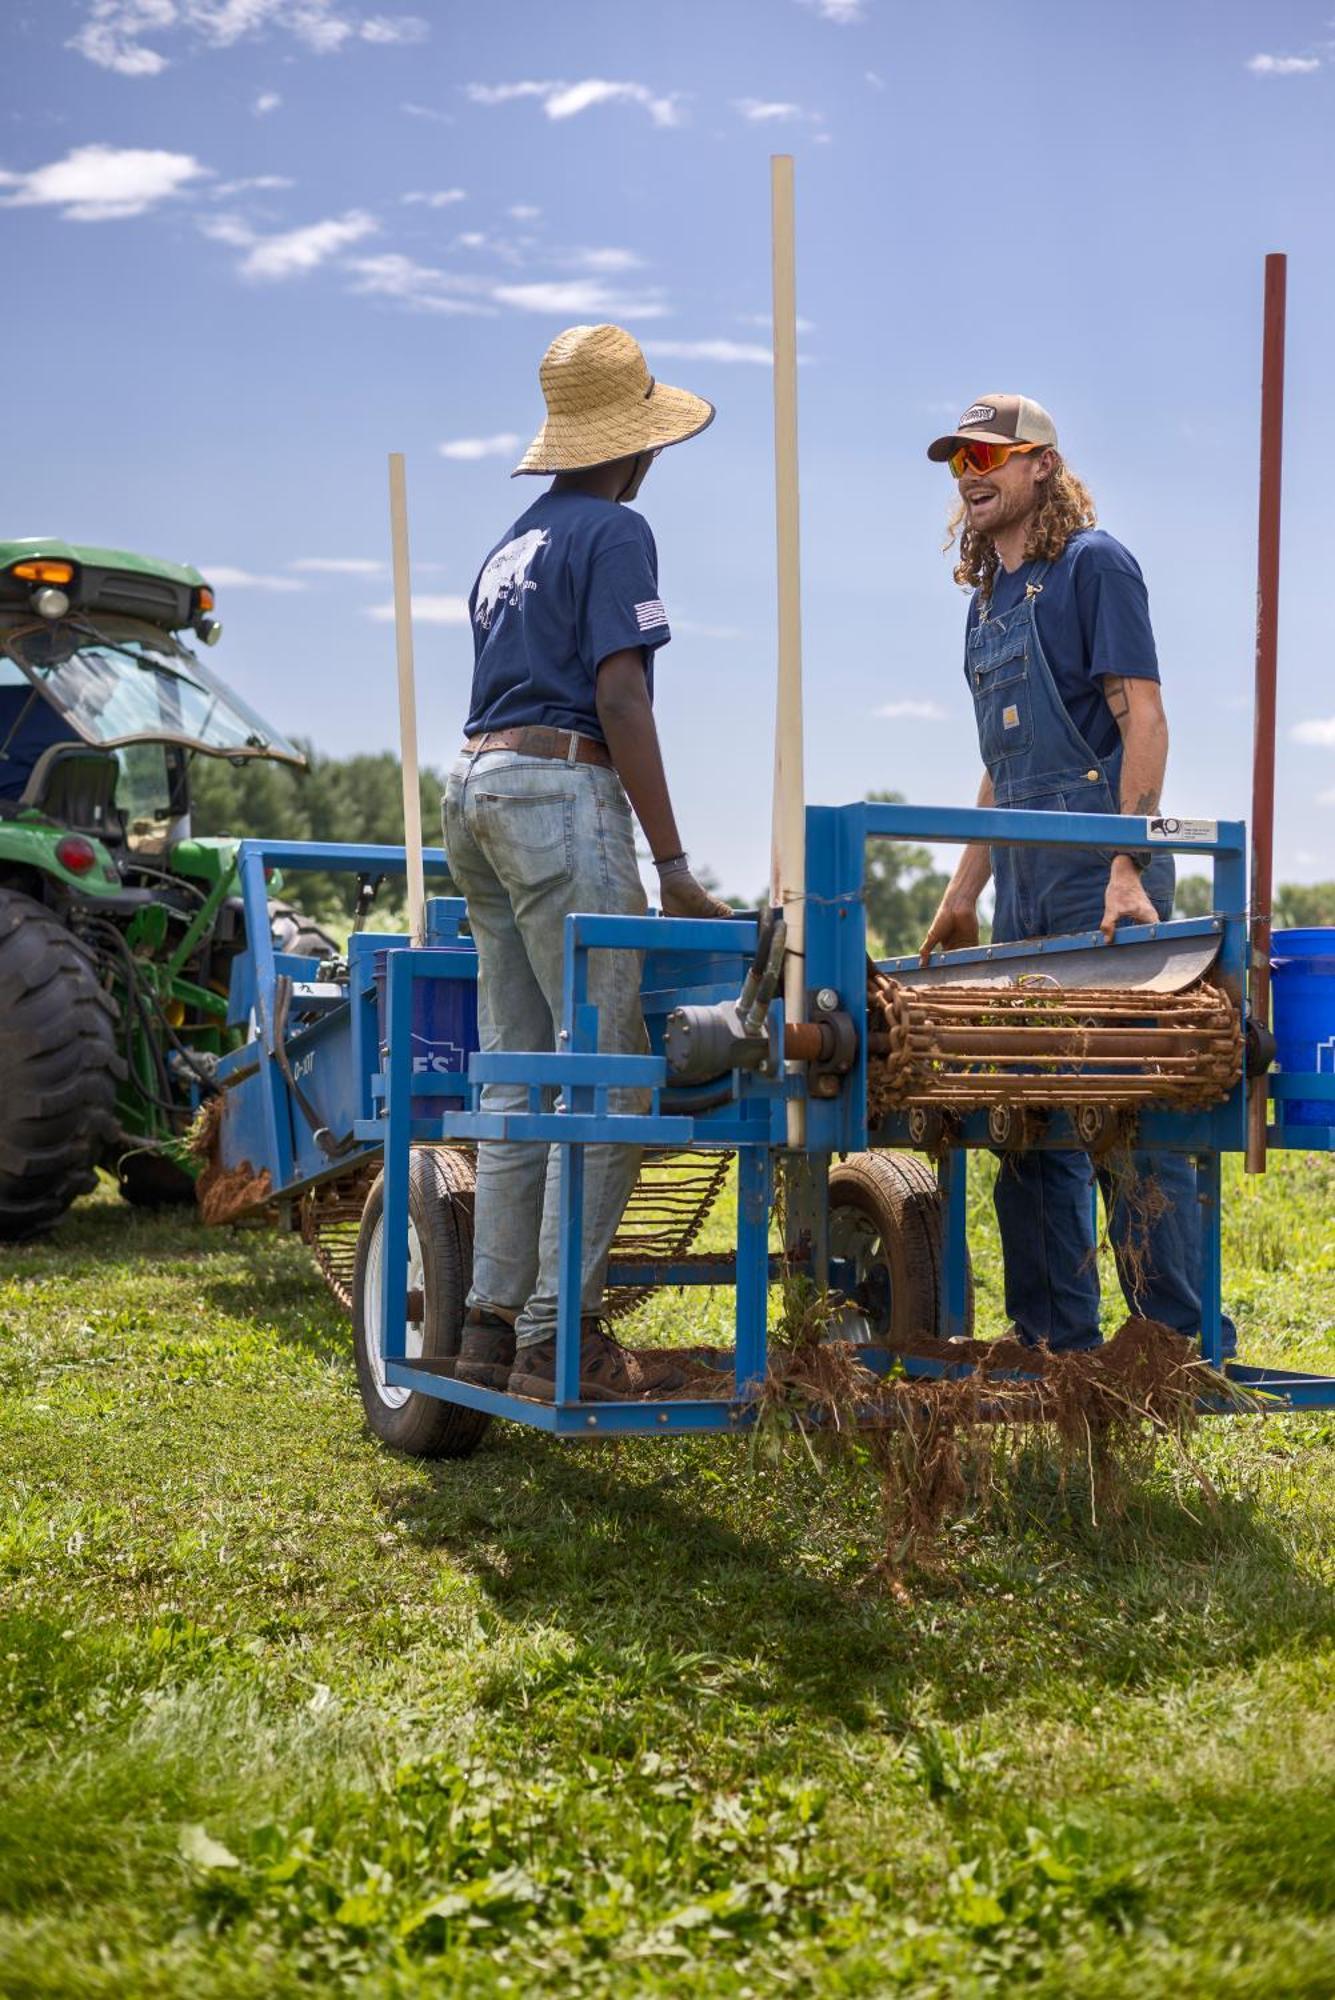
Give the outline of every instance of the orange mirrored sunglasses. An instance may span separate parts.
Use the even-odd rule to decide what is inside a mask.
[[[953,477],[958,481],[967,469],[978,475],[984,475],[1004,465],[1012,454],[1023,454],[1041,448],[1033,443],[1001,444],[979,440],[970,440],[950,455],[946,462]]]

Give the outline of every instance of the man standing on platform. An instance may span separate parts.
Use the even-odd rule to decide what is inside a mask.
[[[642,915],[647,907],[635,854],[633,810],[654,857],[665,915],[710,918],[734,914],[695,880],[680,841],[662,764],[652,705],[655,655],[672,636],[659,592],[655,543],[646,521],[629,507],[659,451],[705,430],[715,412],[707,401],[655,381],[634,338],[618,326],[570,328],[550,345],[539,369],[548,417],[516,472],[554,475],[552,483],[504,534],[484,562],[469,601],[476,660],[464,747],[449,774],[443,807],[445,846],[452,875],[463,892],[479,957],[479,1037],[485,1051],[552,1050],[563,1020],[564,919],[571,912]],[[561,1149],[542,1142],[492,1141],[479,1144],[473,1281],[456,1373],[466,1381],[540,1399],[554,1399]],[[638,1174],[639,1149],[621,1144],[586,1147],[579,1393],[582,1399],[617,1400],[680,1385],[669,1364],[632,1356],[613,1339],[600,1316],[610,1246]],[[591,953],[588,1000],[598,1008],[600,1052],[638,1055],[648,1050],[640,1002],[641,954],[610,949]],[[527,1110],[526,1086],[488,1083],[481,1096],[484,1112]],[[643,1092],[611,1090],[610,1112],[647,1110]]]
[[[1169,744],[1145,583],[1130,551],[1096,526],[1092,497],[1060,454],[1055,426],[1047,411],[1023,395],[989,393],[965,410],[954,432],[931,443],[928,458],[947,465],[958,486],[949,542],[960,541],[954,580],[971,591],[964,663],[985,768],[977,804],[1040,811],[1154,815],[1159,809]],[[1100,928],[1110,941],[1117,926],[1168,919],[1175,894],[1173,857],[1149,852],[971,846],[964,850],[922,945],[922,955],[978,943],[977,903],[990,876],[995,879],[994,941],[1003,943]],[[1066,1351],[1099,1343],[1099,1297],[1088,1155],[1037,1148],[1005,1156],[994,1194],[1004,1253],[1007,1313],[1021,1339]],[[1124,1180],[1099,1170],[1119,1274],[1129,1310],[1193,1337],[1200,1335],[1201,1232],[1193,1166],[1186,1155],[1134,1153]],[[1225,1321],[1225,1352],[1232,1352],[1234,1329]]]

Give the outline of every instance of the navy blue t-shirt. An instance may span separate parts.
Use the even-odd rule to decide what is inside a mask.
[[[1100,686],[1103,676],[1160,680],[1146,588],[1139,566],[1128,550],[1109,534],[1097,529],[1077,532],[1043,578],[1036,615],[1039,638],[1057,691],[1074,725],[1097,758],[1107,758],[1117,746],[1118,728]],[[1013,572],[997,571],[988,615],[1011,610],[1022,601],[1027,584],[1037,565],[1028,561]],[[970,602],[966,631],[974,630],[978,616],[976,593]]]
[[[625,505],[577,492],[548,490],[513,525],[485,561],[468,601],[476,655],[466,735],[530,724],[549,725],[603,741],[595,698],[597,667],[612,654],[627,648],[641,648],[652,701],[652,653],[671,638],[667,617],[658,593],[656,545],[646,521]]]

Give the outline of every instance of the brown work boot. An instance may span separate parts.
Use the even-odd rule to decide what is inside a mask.
[[[601,1316],[587,1314],[582,1318],[578,1393],[581,1401],[622,1401],[642,1399],[649,1394],[663,1393],[668,1369],[652,1369],[652,1383],[647,1381],[644,1363],[628,1352],[611,1334]],[[517,1350],[515,1365],[506,1386],[509,1392],[536,1400],[555,1401],[556,1342],[554,1337],[526,1345]],[[685,1378],[676,1371],[678,1383]]]
[[[479,1386],[504,1390],[514,1362],[516,1346],[514,1326],[498,1315],[476,1306],[469,1309],[464,1322],[460,1349],[455,1370],[456,1377]]]

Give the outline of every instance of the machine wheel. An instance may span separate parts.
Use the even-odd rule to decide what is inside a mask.
[[[944,1305],[943,1204],[934,1174],[925,1162],[912,1155],[877,1151],[852,1156],[834,1166],[829,1176],[829,1229],[831,1258],[853,1263],[857,1277],[838,1336],[857,1342],[893,1345],[896,1340],[939,1336]],[[973,1272],[967,1267],[965,1333],[971,1335],[973,1324]]]
[[[125,1067],[116,1047],[116,1005],[101,987],[92,958],[80,942],[41,903],[17,891],[0,889],[0,1241],[17,1242],[52,1228],[78,1196],[93,1190],[97,1161],[118,1135],[114,1088]]]
[[[275,949],[281,952],[319,960],[340,955],[340,948],[335,940],[309,917],[292,905],[276,901],[270,903],[270,925]]]
[[[409,1315],[406,1349],[409,1359],[445,1360],[458,1352],[472,1265],[472,1199],[475,1169],[472,1160],[462,1154],[423,1148],[414,1150],[410,1162],[409,1235]],[[369,1191],[358,1238],[353,1288],[354,1347],[359,1385],[368,1426],[381,1441],[401,1452],[421,1458],[463,1458],[473,1453],[491,1421],[486,1415],[434,1397],[385,1383],[379,1351],[379,1313],[383,1264],[383,1174]]]

